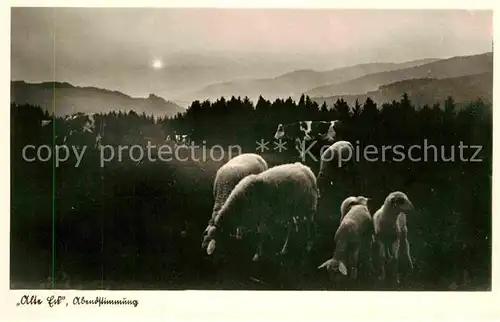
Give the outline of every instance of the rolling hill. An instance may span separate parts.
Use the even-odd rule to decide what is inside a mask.
[[[32,105],[38,105],[50,112],[54,111],[53,103],[55,98],[55,109],[56,115],[61,116],[77,112],[90,113],[105,113],[113,111],[122,111],[127,112],[132,110],[139,114],[144,112],[148,115],[161,116],[172,116],[179,112],[185,111],[181,107],[158,96],[151,94],[146,98],[134,98],[120,92],[92,87],[80,87],[74,86],[66,82],[55,82],[27,83],[23,81],[11,81],[11,102],[19,104],[23,104],[28,103]]]
[[[372,91],[376,91],[380,86],[411,79],[432,78],[448,78],[492,72],[493,68],[493,52],[469,56],[461,56],[437,61],[413,67],[408,68],[369,74],[349,81],[325,86],[316,87],[306,93],[311,97],[326,97],[338,95],[349,95],[365,93]]]
[[[351,106],[355,105],[356,98],[362,105],[368,97],[375,101],[379,106],[383,103],[401,99],[401,97],[404,92],[408,93],[410,99],[415,106],[422,106],[425,104],[431,106],[439,100],[441,107],[448,96],[452,96],[455,101],[458,105],[480,98],[484,101],[491,104],[493,93],[493,72],[489,71],[484,73],[443,79],[429,78],[413,79],[396,82],[386,85],[380,86],[378,90],[356,95],[338,95],[326,97],[316,97],[311,99],[321,105],[325,101],[330,108],[338,99],[342,98]]]
[[[401,63],[373,63],[363,64],[340,68],[327,71],[316,71],[308,69],[298,70],[273,78],[247,79],[242,79],[213,84],[205,87],[189,95],[192,100],[216,99],[222,97],[240,96],[242,97],[247,96],[254,100],[260,95],[268,99],[282,98],[290,96],[295,98],[300,96],[304,92],[314,87],[323,85],[348,81],[369,74],[417,66],[431,62],[437,61],[437,59],[425,59]]]

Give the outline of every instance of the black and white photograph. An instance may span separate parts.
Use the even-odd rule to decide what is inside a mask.
[[[10,206],[9,290],[162,291],[188,290],[265,291],[385,291],[492,291],[493,79],[493,10],[423,9],[100,7],[26,7],[10,7],[10,152]],[[123,305],[134,306],[133,301],[114,295]],[[78,304],[96,301],[90,294]],[[112,305],[111,300],[101,299],[99,305]]]

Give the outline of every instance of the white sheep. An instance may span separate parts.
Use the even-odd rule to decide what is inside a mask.
[[[216,240],[220,238],[220,231],[227,227],[233,227],[237,225],[241,225],[250,230],[257,230],[259,238],[256,252],[253,258],[256,262],[265,253],[267,254],[267,242],[271,235],[271,227],[280,227],[284,225],[287,229],[286,239],[281,249],[281,254],[287,253],[288,241],[291,233],[294,228],[298,230],[297,222],[305,221],[309,241],[310,235],[310,224],[313,220],[317,205],[318,193],[316,182],[316,178],[310,168],[297,162],[292,164],[284,164],[273,167],[259,174],[248,175],[237,184],[224,204],[215,217],[204,242],[208,244],[207,253],[211,254],[215,251]]]
[[[246,153],[237,156],[231,159],[218,169],[214,180],[213,189],[214,204],[213,207],[211,220],[209,224],[212,223],[214,217],[220,209],[232,191],[239,181],[248,175],[260,173],[268,169],[267,163],[260,155],[251,153]]]
[[[355,204],[347,202],[344,208],[347,212],[343,218],[340,225],[337,230],[334,237],[335,247],[333,257],[320,265],[318,269],[326,268],[332,278],[335,279],[337,271],[353,280],[357,278],[359,253],[361,249],[370,249],[373,233],[373,225],[372,218],[366,204]],[[361,197],[363,201],[367,198]],[[349,197],[348,199],[357,197]],[[350,268],[351,273],[348,272]]]
[[[214,204],[212,210],[212,214],[208,225],[204,233],[204,235],[208,233],[215,217],[232,191],[239,181],[248,175],[260,173],[268,169],[267,163],[260,155],[251,153],[244,153],[246,154],[241,154],[231,159],[218,169],[214,180],[213,189]],[[203,248],[207,246],[202,243]]]
[[[337,141],[326,149],[321,155],[320,163],[320,167],[317,178],[318,182],[321,188],[324,185],[331,186],[334,182],[334,178],[335,168],[341,168],[346,166],[353,159],[354,155],[354,147],[350,142],[346,141]]]
[[[407,238],[406,213],[414,210],[414,206],[404,192],[396,191],[389,194],[386,198],[383,205],[376,212],[373,217],[375,244],[374,242],[375,251],[378,261],[377,265],[379,272],[379,280],[385,280],[386,276],[386,263],[387,258],[392,261],[392,273],[398,273],[398,265],[407,264],[411,270],[413,266],[410,253],[409,243]],[[404,263],[399,261],[404,259]]]

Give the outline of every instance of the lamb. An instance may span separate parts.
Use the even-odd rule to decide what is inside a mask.
[[[233,189],[238,183],[242,179],[248,175],[261,173],[269,168],[266,162],[260,155],[251,153],[245,153],[237,156],[231,159],[218,169],[214,182],[213,188],[214,206],[213,204],[212,215],[208,225],[204,233],[204,235],[209,233],[214,223],[214,219]],[[205,244],[201,245],[204,249]]]
[[[204,241],[208,245],[206,253],[211,254],[215,251],[216,240],[220,238],[220,231],[229,226],[241,225],[250,230],[257,230],[259,239],[253,261],[257,261],[268,253],[267,248],[270,235],[271,227],[280,227],[285,226],[287,230],[286,239],[279,254],[286,254],[290,235],[293,229],[298,230],[298,222],[306,222],[308,241],[310,237],[310,224],[314,219],[314,215],[316,211],[318,196],[318,191],[316,183],[316,178],[310,168],[298,162],[292,164],[284,164],[273,167],[259,174],[251,174],[242,179],[232,191],[223,206],[216,214],[212,225]]]
[[[393,261],[392,272],[397,274],[399,265],[406,264],[412,271],[413,265],[411,258],[409,243],[407,237],[408,230],[406,223],[406,212],[414,211],[414,206],[404,193],[396,190],[388,195],[380,209],[376,211],[373,218],[375,243],[374,246],[378,261],[377,265],[379,272],[379,280],[385,280],[386,276],[386,257]]]
[[[335,248],[333,257],[319,266],[318,269],[326,268],[332,278],[335,279],[337,272],[353,280],[357,279],[358,269],[358,262],[360,249],[369,249],[372,240],[373,232],[373,224],[371,215],[365,203],[367,198],[361,196],[359,197],[350,197],[344,200],[342,209],[347,212],[343,218],[340,225],[335,234],[334,240],[335,242]],[[358,204],[353,204],[351,201],[357,198],[363,201]],[[349,268],[351,271],[350,275],[348,272]]]

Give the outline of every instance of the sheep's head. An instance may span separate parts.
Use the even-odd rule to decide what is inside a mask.
[[[209,225],[204,232],[203,237],[202,244],[202,248],[207,250],[207,254],[210,255],[215,251],[216,241],[216,236],[218,231],[217,227],[213,225]]]
[[[402,212],[407,212],[415,210],[413,205],[405,193],[398,191],[397,191],[395,192],[390,193],[386,199],[385,204],[387,204],[396,209]]]
[[[214,211],[213,216],[203,234],[202,244],[202,248],[207,248],[207,255],[212,255],[215,250],[216,246],[216,241],[221,239],[223,236],[224,227],[223,229],[223,222],[221,214],[221,209],[215,213]]]
[[[325,145],[320,149],[322,163],[328,163],[338,168],[348,168],[350,163],[352,163],[354,160],[353,156],[355,151],[353,146],[350,142],[346,141],[338,141],[333,144],[329,146]]]
[[[347,266],[345,264],[342,260],[338,260],[334,258],[333,258],[326,261],[317,268],[321,269],[325,268],[329,274],[330,279],[335,283],[340,282],[339,278],[347,276],[348,274]]]
[[[348,213],[351,208],[356,205],[361,205],[368,206],[368,202],[370,199],[366,197],[362,196],[350,196],[343,201],[341,205],[341,212],[342,216],[343,216]]]
[[[368,201],[371,199],[363,196],[358,196],[357,199],[358,204],[361,205],[368,206]]]
[[[282,139],[285,135],[284,127],[283,124],[279,124],[277,128],[277,130],[274,137],[277,140]]]

